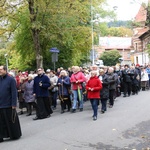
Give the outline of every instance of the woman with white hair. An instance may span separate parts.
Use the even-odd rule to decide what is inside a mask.
[[[87,95],[87,96],[91,103],[93,111],[93,119],[94,121],[97,120],[98,103],[100,98],[100,91],[102,88],[102,84],[97,75],[97,71],[93,70],[95,71],[91,71],[91,76],[89,80],[86,85]]]
[[[70,95],[69,91],[70,85],[71,85],[69,76],[68,76],[66,71],[64,70],[63,69],[60,73],[60,75],[57,82],[58,88],[58,95],[61,102],[61,113],[62,113],[66,112],[64,110],[67,104],[68,109],[68,113],[70,111],[71,103],[70,99]]]
[[[24,88],[24,93],[23,98],[24,98],[27,105],[27,115],[25,116],[30,116],[32,113],[32,105],[35,109],[37,107],[35,101],[35,96],[33,94],[33,89],[34,79],[33,81],[34,76],[31,74],[29,74],[28,77],[28,81],[25,83]]]

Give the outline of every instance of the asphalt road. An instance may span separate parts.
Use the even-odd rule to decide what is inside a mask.
[[[33,121],[32,119],[35,115],[27,117],[26,114],[19,116],[22,129],[23,136],[18,140],[14,141],[6,140],[2,143],[0,143],[0,150],[148,150],[150,147],[150,91],[143,91],[136,95],[124,98],[122,97],[118,97],[113,108],[109,108],[105,114],[100,114],[100,110],[99,108],[98,120],[93,122],[92,117],[92,111],[91,106],[89,102],[84,103],[84,111],[82,112],[77,111],[76,113],[67,112],[63,114],[60,114],[60,106],[55,110],[51,117],[46,119]]]

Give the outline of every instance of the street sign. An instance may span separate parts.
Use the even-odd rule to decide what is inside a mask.
[[[58,60],[58,53],[53,53],[52,56],[52,62],[57,62]]]
[[[55,47],[54,47],[50,49],[50,52],[55,53],[59,53],[60,51]]]

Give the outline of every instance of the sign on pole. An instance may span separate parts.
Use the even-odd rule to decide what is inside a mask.
[[[50,52],[55,53],[59,53],[59,50],[55,47],[54,47],[50,49]]]
[[[50,49],[50,51],[52,54],[52,61],[54,64],[54,71],[55,69],[55,62],[59,61],[58,60],[58,54],[60,51],[55,47],[54,47]]]

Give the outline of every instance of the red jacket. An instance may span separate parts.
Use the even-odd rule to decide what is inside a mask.
[[[91,77],[87,83],[86,85],[87,95],[88,99],[99,99],[100,97],[100,91],[102,88],[102,84],[98,77],[96,76],[92,77]],[[94,91],[91,90],[92,88],[93,90]]]
[[[70,80],[72,84],[72,88],[73,90],[77,90],[78,89],[78,85],[80,89],[82,89],[82,85],[81,84],[86,81],[86,79],[83,73],[81,72],[76,72],[78,73],[73,73],[71,76]],[[78,81],[78,83],[75,82]]]

